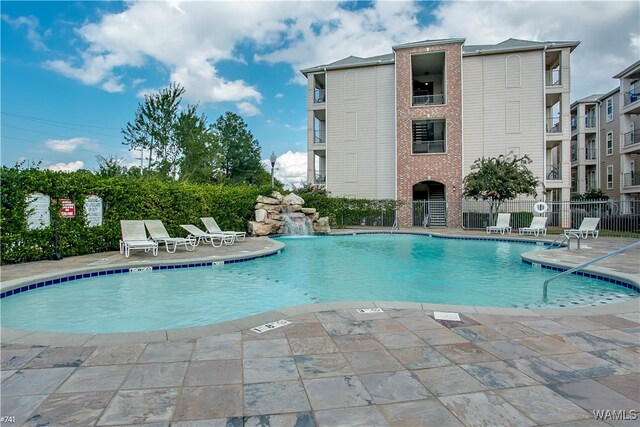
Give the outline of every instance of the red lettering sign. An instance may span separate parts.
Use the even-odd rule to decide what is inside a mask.
[[[60,216],[63,218],[74,218],[75,216],[75,205],[71,200],[65,199],[60,199],[60,203],[62,206],[60,212]]]

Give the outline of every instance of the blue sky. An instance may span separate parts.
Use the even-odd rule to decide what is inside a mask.
[[[456,37],[466,38],[468,44],[496,43],[511,37],[532,40],[577,40],[582,42],[572,56],[572,100],[596,93],[605,93],[617,86],[611,76],[640,58],[640,2],[500,2],[478,1],[415,2],[397,1],[375,2],[269,2],[205,2],[159,1],[137,2],[12,2],[2,1],[1,146],[2,164],[10,166],[21,160],[42,161],[42,167],[62,170],[95,169],[95,156],[120,157],[133,164],[138,153],[129,153],[123,144],[120,131],[132,118],[143,95],[177,81],[187,89],[184,102],[196,103],[211,122],[228,110],[242,115],[261,146],[264,160],[274,151],[279,157],[277,175],[284,181],[298,183],[306,173],[306,83],[299,69],[337,60],[350,55],[367,56],[390,53],[392,45],[420,40]]]

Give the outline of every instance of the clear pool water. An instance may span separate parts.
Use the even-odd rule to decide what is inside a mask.
[[[286,247],[280,254],[252,261],[218,266],[124,274],[83,279],[38,289],[1,299],[2,325],[19,329],[65,332],[109,332],[142,331],[203,325],[235,319],[287,306],[334,301],[405,301],[502,307],[575,306],[607,303],[638,297],[637,293],[623,287],[592,279],[569,275],[550,284],[547,304],[542,302],[542,283],[557,272],[533,267],[521,262],[520,253],[543,248],[527,244],[487,241],[445,239],[406,235],[360,235],[304,238],[283,238]]]

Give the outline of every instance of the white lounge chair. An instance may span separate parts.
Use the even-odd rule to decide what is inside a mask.
[[[547,230],[546,226],[547,218],[546,216],[534,216],[531,223],[530,227],[525,227],[519,228],[519,234],[523,235],[524,234],[533,234],[537,236],[540,234],[545,235],[547,234]]]
[[[510,220],[510,213],[499,213],[497,218],[496,225],[486,227],[487,233],[496,232],[500,232],[502,235],[506,232],[511,233],[512,229],[510,225],[509,226]]]
[[[179,225],[190,233],[188,237],[196,239],[196,246],[200,244],[200,242],[211,243],[215,247],[220,247],[223,243],[229,245],[234,244],[234,236],[222,234],[223,233],[211,233],[205,232],[197,227],[191,224],[184,225]],[[220,245],[216,245],[216,241],[220,241]]]
[[[187,251],[193,251],[196,246],[196,238],[171,237],[163,224],[161,220],[144,220],[144,223],[151,237],[155,242],[164,244],[168,253],[175,253],[178,245],[184,245]]]
[[[147,253],[151,250],[154,256],[157,256],[158,250],[158,243],[152,240],[148,239],[145,229],[144,221],[138,220],[121,220],[121,239],[119,243],[120,249],[120,253],[125,255],[128,259],[131,250],[145,250]]]
[[[246,232],[238,231],[225,231],[221,230],[221,229],[213,217],[205,217],[200,219],[209,233],[222,233],[226,235],[230,235],[234,236],[235,240],[240,241],[244,241],[246,236]]]
[[[565,234],[568,233],[574,233],[578,235],[582,238],[586,239],[590,232],[594,238],[598,238],[599,232],[600,231],[596,228],[599,224],[600,218],[596,217],[585,217],[582,221],[581,225],[578,229],[574,229],[564,230]]]

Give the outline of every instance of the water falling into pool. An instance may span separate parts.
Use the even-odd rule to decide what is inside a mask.
[[[281,215],[284,223],[284,234],[288,236],[294,236],[298,237],[305,236],[309,236],[313,235],[313,220],[302,213],[298,212],[288,212],[289,207],[283,207],[283,211]]]

